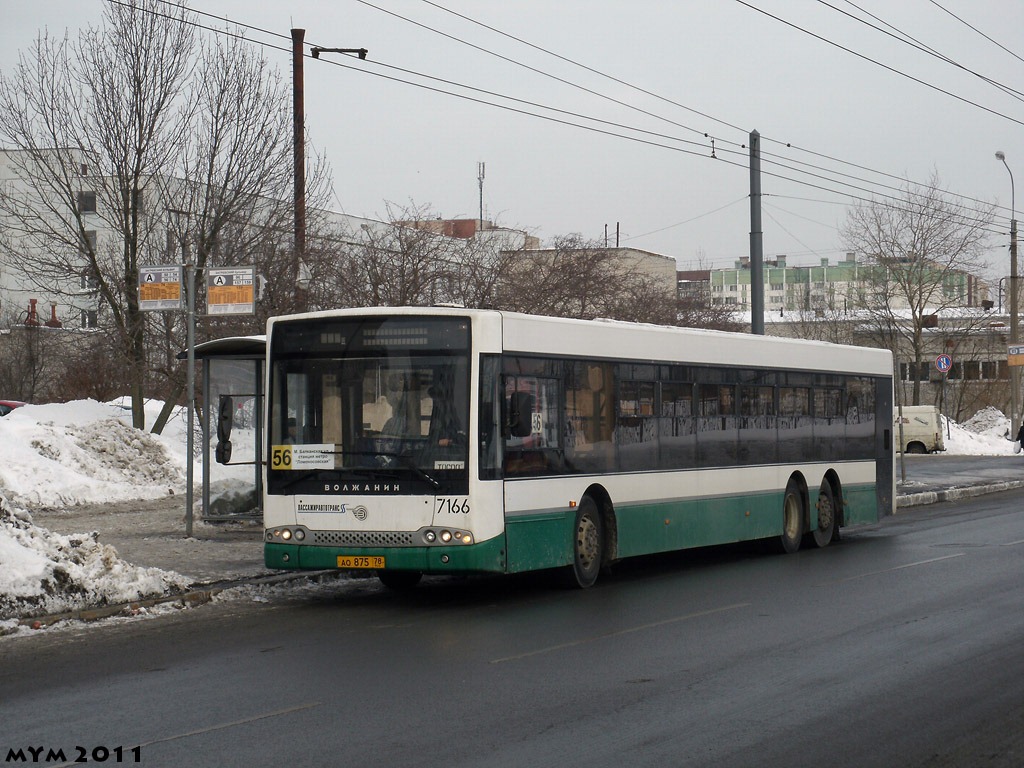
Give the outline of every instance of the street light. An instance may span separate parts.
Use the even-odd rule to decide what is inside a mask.
[[[1017,223],[1015,217],[1015,196],[1013,175],[1006,161],[1005,154],[1001,151],[997,151],[994,156],[1004,164],[1010,176],[1011,186],[1010,270],[1009,291],[1010,329],[1010,344],[1015,346],[1018,342],[1018,311],[1017,256]],[[1019,394],[1019,370],[1017,366],[1010,366],[1011,394],[1011,412],[1010,416],[1011,432],[1017,425],[1017,402]]]

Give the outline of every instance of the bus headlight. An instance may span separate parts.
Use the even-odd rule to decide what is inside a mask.
[[[468,545],[474,543],[473,535],[467,531],[445,529],[438,531],[431,529],[426,529],[422,531],[423,541],[428,544],[455,544]]]
[[[265,538],[266,542],[291,543],[293,539],[296,543],[304,540],[306,536],[306,532],[304,528],[297,526],[293,528],[288,527],[268,529],[265,532]]]

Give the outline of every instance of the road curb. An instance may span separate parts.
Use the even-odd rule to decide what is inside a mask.
[[[945,501],[951,501],[1024,487],[1024,480],[1017,481],[1006,481],[992,484],[972,486],[898,496],[896,500],[896,507],[900,508],[924,505]]]
[[[184,592],[164,595],[133,601],[40,616],[27,617],[18,619],[19,625],[39,629],[64,621],[77,621],[88,622],[120,616],[135,616],[142,610],[169,603],[180,603],[182,607],[193,607],[207,603],[220,593],[237,587],[253,585],[271,585],[301,580],[320,581],[340,576],[343,571],[323,570],[292,573],[274,574],[267,576],[253,577],[196,585]]]

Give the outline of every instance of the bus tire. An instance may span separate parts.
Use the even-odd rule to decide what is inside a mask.
[[[811,534],[816,547],[823,548],[834,540],[837,526],[837,516],[838,512],[831,484],[826,481],[821,486],[817,502],[817,526]]]
[[[599,506],[590,496],[584,496],[577,508],[572,534],[573,564],[566,569],[566,586],[583,589],[591,587],[596,582],[602,566],[604,539],[604,529]]]
[[[805,528],[805,515],[803,497],[800,489],[796,483],[790,482],[785,492],[782,511],[783,523],[783,531],[779,538],[779,545],[783,553],[790,554],[799,551]]]
[[[422,577],[422,573],[417,571],[387,570],[377,570],[377,577],[384,586],[394,591],[408,591],[414,589],[418,584]]]

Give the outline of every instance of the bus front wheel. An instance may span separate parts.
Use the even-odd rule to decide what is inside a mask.
[[[779,543],[783,552],[787,554],[794,553],[799,550],[804,531],[804,521],[803,496],[796,484],[790,483],[786,490],[783,505],[783,531],[779,539]]]
[[[577,508],[573,530],[573,563],[566,571],[566,581],[568,586],[578,588],[590,588],[596,581],[602,565],[603,543],[603,525],[598,504],[590,497],[585,495]]]

